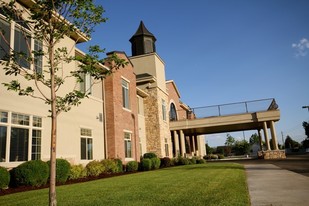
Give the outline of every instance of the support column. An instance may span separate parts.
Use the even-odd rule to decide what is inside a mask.
[[[203,150],[202,149],[201,142],[200,138],[202,137],[198,136],[197,137],[197,142],[198,150],[198,154],[197,155],[201,157],[202,156],[203,156],[202,152]],[[204,146],[205,148],[205,145]]]
[[[263,122],[263,126],[264,136],[267,148],[267,150],[271,150],[269,143],[268,134],[267,126],[266,122]]]
[[[173,131],[174,135],[174,141],[175,153],[175,157],[176,157],[180,154],[179,147],[179,139],[177,131]]]
[[[192,141],[193,153],[192,151],[193,154],[191,155],[196,156],[196,150],[195,143],[196,135],[193,135],[192,137]]]
[[[180,142],[181,152],[181,156],[183,156],[184,157],[186,152],[185,145],[185,138],[184,134],[182,130],[180,130]]]
[[[272,139],[272,142],[274,150],[278,150],[278,145],[277,141],[276,132],[274,124],[274,121],[270,121],[270,127]]]
[[[260,150],[261,151],[263,151],[263,147],[262,138],[261,129],[258,129],[259,140]]]

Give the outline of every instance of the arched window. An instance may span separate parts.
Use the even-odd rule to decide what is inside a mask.
[[[176,108],[174,104],[175,103],[171,103],[170,108],[170,121],[174,121],[178,119],[177,118]]]

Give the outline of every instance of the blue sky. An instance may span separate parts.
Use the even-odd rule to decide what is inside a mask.
[[[309,104],[309,7],[309,0],[196,0],[192,1],[178,0],[159,0],[153,1],[137,0],[131,1],[123,0],[109,1],[96,1],[102,4],[106,11],[104,15],[110,19],[97,28],[92,38],[91,44],[97,44],[109,51],[124,51],[131,57],[131,46],[129,40],[138,27],[142,19],[145,25],[157,38],[156,46],[158,55],[165,61],[166,77],[175,81],[181,94],[182,101],[192,107],[222,104],[268,98],[275,98],[281,112],[281,120],[275,124],[280,144],[282,142],[281,131],[284,136],[289,135],[294,139],[300,141],[304,139],[304,130],[301,125],[303,121],[309,121],[309,112],[301,107]],[[209,146],[223,145],[226,138],[226,134],[206,136]],[[243,132],[230,134],[237,138],[243,138]],[[248,139],[254,131],[247,131],[244,136]],[[87,44],[78,46],[82,49],[86,48]]]

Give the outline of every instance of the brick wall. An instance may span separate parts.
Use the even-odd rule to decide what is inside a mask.
[[[138,124],[137,108],[136,85],[136,77],[133,70],[133,66],[129,63],[125,68],[121,68],[118,70],[113,72],[112,75],[108,76],[105,81],[105,88],[106,110],[107,137],[107,144],[108,158],[121,158],[124,162],[130,159],[125,160],[124,139],[124,131],[130,131],[132,134],[132,158],[135,160],[139,160],[140,155],[139,153]],[[123,109],[122,90],[122,78],[129,82],[129,89],[130,109]],[[125,54],[120,52],[115,52],[120,58],[128,60]]]

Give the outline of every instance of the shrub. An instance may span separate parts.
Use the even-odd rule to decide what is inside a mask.
[[[98,176],[105,171],[105,167],[98,161],[94,160],[90,162],[86,165],[87,175],[90,176]]]
[[[151,159],[147,158],[143,159],[142,158],[140,169],[143,171],[148,171],[152,169],[152,163]]]
[[[197,162],[197,158],[195,157],[193,157],[189,160],[190,164],[196,164]]]
[[[197,164],[205,164],[206,162],[206,160],[204,159],[198,159],[197,162]]]
[[[171,161],[171,166],[176,166],[178,163],[178,159],[176,158],[172,158]]]
[[[223,154],[219,154],[218,157],[220,159],[224,159],[225,158]]]
[[[160,158],[156,157],[150,159],[152,163],[152,167],[150,168],[155,169],[159,169],[160,168],[160,164],[161,164]]]
[[[134,172],[138,170],[138,162],[136,161],[129,161],[126,166],[126,171],[129,172]]]
[[[212,154],[210,157],[210,159],[218,159],[218,155]]]
[[[143,156],[143,158],[146,158],[150,159],[158,156],[154,153],[145,153]]]
[[[120,159],[114,159],[115,162],[117,166],[117,173],[119,173],[123,172],[123,167],[122,160]]]
[[[70,164],[67,160],[63,159],[56,159],[56,182],[63,183],[65,183],[66,182],[68,178],[70,173],[70,169],[71,165]],[[47,161],[48,165],[50,165],[50,161]]]
[[[10,180],[10,174],[7,170],[6,168],[0,166],[0,189],[4,189],[8,187]]]
[[[189,164],[189,160],[186,158],[182,157],[178,157],[177,164],[180,165],[188,165]]]
[[[117,163],[113,160],[109,159],[105,159],[101,161],[101,163],[104,167],[105,168],[104,172],[107,173],[116,173],[118,170]]]
[[[46,184],[49,176],[49,168],[47,163],[40,160],[32,160],[21,164],[17,167],[13,169],[12,174],[13,184],[18,185],[26,185],[35,186],[37,187]]]
[[[161,165],[159,165],[163,168],[166,167],[170,167],[172,163],[172,161],[169,157],[165,157],[160,159],[161,163]]]
[[[77,179],[82,178],[87,176],[87,170],[83,167],[84,166],[80,164],[78,165],[72,165],[70,169],[69,179]]]

